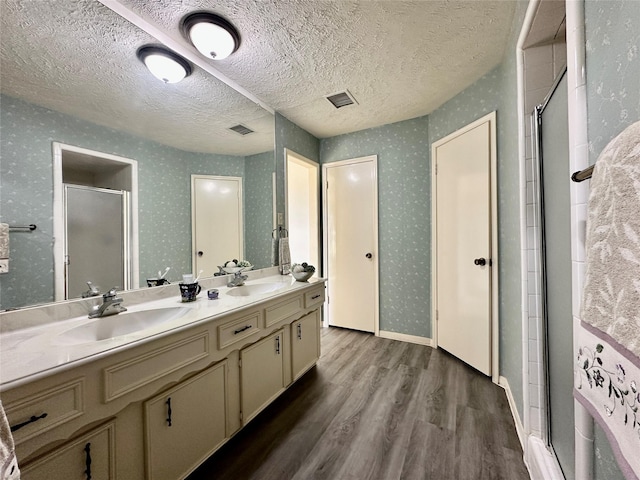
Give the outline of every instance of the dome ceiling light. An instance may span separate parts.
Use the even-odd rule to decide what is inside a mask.
[[[192,73],[191,65],[184,59],[175,53],[165,48],[157,46],[143,46],[137,52],[137,56],[146,66],[154,76],[165,83],[177,83]]]
[[[184,35],[196,48],[201,54],[211,59],[217,60],[221,60],[227,57],[237,50],[240,44],[240,36],[238,32],[232,24],[223,18],[215,14],[208,12],[195,12],[184,17],[181,22],[181,29]]]

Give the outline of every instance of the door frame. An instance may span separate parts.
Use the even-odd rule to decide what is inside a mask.
[[[373,185],[374,189],[373,193],[374,199],[373,205],[374,225],[374,237],[373,242],[375,255],[374,258],[374,290],[375,295],[374,310],[374,336],[380,336],[379,315],[380,294],[379,287],[379,252],[378,235],[379,225],[378,202],[378,155],[368,155],[370,156],[360,157],[324,164],[322,166],[322,231],[323,240],[322,245],[322,277],[328,277],[328,216],[327,193],[327,169],[353,164],[371,162],[373,167]],[[328,307],[323,308],[323,326],[328,327]],[[331,298],[327,297],[327,303]]]
[[[191,195],[190,199],[191,203],[191,241],[192,273],[197,277],[196,264],[196,253],[195,216],[196,212],[195,195],[195,179],[201,179],[235,181],[238,183],[238,194],[240,206],[239,210],[238,221],[240,236],[240,259],[244,259],[245,252],[244,225],[244,204],[243,177],[215,175],[197,174],[191,174]]]
[[[288,182],[288,164],[290,156],[299,162],[304,164],[311,168],[315,169],[317,181],[316,189],[318,196],[318,210],[316,214],[317,219],[320,223],[321,214],[320,210],[322,207],[321,198],[321,182],[320,167],[319,163],[312,160],[285,147],[284,152],[284,174],[285,194],[284,198],[285,202],[285,214],[284,225],[291,236],[289,221]],[[318,250],[316,256],[319,262],[322,262],[322,249],[320,245],[323,241],[323,237],[319,227],[317,236]]]
[[[436,313],[438,309],[437,260],[437,179],[436,171],[437,159],[437,148],[442,145],[464,134],[485,123],[489,123],[490,137],[490,211],[491,223],[490,228],[491,260],[492,264],[491,269],[490,292],[491,310],[490,314],[491,362],[491,370],[492,382],[499,384],[499,271],[498,242],[497,187],[497,155],[496,110],[469,124],[433,143],[431,149],[431,187],[432,209],[431,213],[432,269],[431,276],[432,298],[431,316],[432,320],[433,344],[434,348],[438,348],[438,323]]]
[[[129,215],[130,227],[128,233],[129,263],[131,288],[135,289],[139,288],[139,241],[138,208],[138,161],[102,152],[74,146],[54,141],[52,145],[53,163],[53,231],[54,243],[53,247],[54,271],[54,301],[64,300],[65,293],[65,232],[63,170],[62,159],[64,151],[77,153],[97,157],[110,163],[130,167],[131,177],[131,189],[129,197],[130,205],[130,211]]]

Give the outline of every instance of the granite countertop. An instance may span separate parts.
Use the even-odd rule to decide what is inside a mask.
[[[0,334],[0,391],[5,391],[24,384],[145,343],[215,319],[229,313],[243,310],[259,303],[279,297],[315,284],[324,283],[325,279],[313,278],[306,282],[297,282],[290,276],[275,275],[267,276],[257,275],[255,279],[250,278],[245,284],[276,283],[281,284],[276,291],[248,296],[232,296],[227,293],[235,287],[228,288],[216,282],[202,282],[202,291],[195,302],[182,303],[177,284],[136,291],[144,298],[146,292],[164,290],[166,295],[162,298],[145,301],[139,297],[134,302],[136,292],[126,295],[123,304],[127,309],[126,313],[90,320],[86,314],[26,327],[6,330]],[[106,322],[128,313],[170,307],[182,307],[189,310],[178,318],[131,333],[108,339],[83,343],[70,343],[59,335],[81,325],[97,321]],[[207,297],[207,289],[213,287],[219,289],[219,298],[211,301]],[[38,315],[38,308],[33,308],[34,315]],[[126,297],[132,300],[129,304]]]

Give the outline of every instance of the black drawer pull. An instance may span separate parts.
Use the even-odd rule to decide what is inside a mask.
[[[169,427],[173,426],[172,425],[172,414],[171,401],[171,397],[168,397],[167,402],[166,400],[167,410],[167,418],[166,420]]]
[[[252,328],[252,325],[247,325],[234,331],[234,335],[238,334],[251,328]]]
[[[86,468],[85,472],[86,476],[86,480],[91,480],[92,476],[91,471],[91,466],[92,462],[90,449],[91,443],[87,443],[84,449],[86,455],[85,462]]]
[[[317,294],[317,295],[311,297],[312,300],[316,299],[321,297],[321,294]]]
[[[24,422],[15,425],[10,427],[10,431],[13,432],[17,431],[22,428],[41,419],[46,418],[48,414],[44,413],[36,417],[35,415],[30,417],[30,419]]]

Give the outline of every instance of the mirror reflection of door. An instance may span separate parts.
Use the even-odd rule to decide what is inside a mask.
[[[319,274],[319,167],[317,163],[291,151],[286,149],[286,199],[287,226],[289,233],[289,243],[292,263],[301,263],[305,262],[316,267]]]
[[[65,185],[65,225],[66,286],[67,298],[78,298],[89,289],[87,282],[90,282],[102,292],[114,287],[121,289],[129,289],[129,274],[126,242],[128,215],[128,192],[75,185]]]
[[[225,261],[234,259],[252,261],[244,258],[242,178],[204,175],[191,175],[192,199],[192,235],[193,273],[197,275],[202,270],[202,276],[212,276]]]

